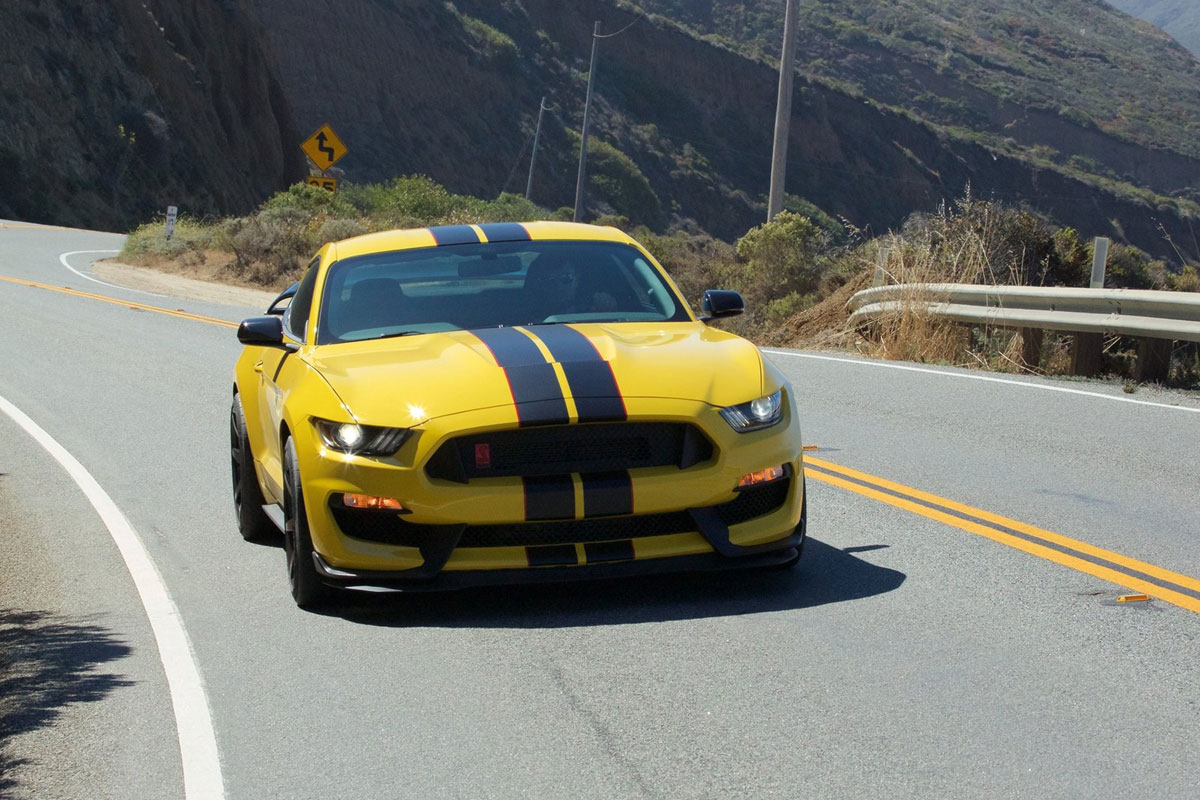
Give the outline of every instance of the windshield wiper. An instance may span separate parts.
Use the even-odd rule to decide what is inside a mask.
[[[371,340],[379,340],[427,333],[425,331],[409,330],[407,331],[403,331],[376,336],[371,338]]]

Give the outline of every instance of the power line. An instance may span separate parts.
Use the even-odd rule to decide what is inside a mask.
[[[636,18],[626,26],[620,30],[614,33],[601,35],[599,34],[595,34],[596,38],[604,39],[616,37],[622,34],[644,19],[645,15],[643,15]]]

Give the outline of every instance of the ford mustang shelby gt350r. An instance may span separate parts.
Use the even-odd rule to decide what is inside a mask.
[[[282,506],[284,548],[293,597],[303,608],[319,603],[331,588],[447,589],[486,583],[567,579],[734,566],[787,566],[799,558],[805,522],[801,440],[792,388],[752,343],[706,324],[744,310],[739,294],[713,290],[704,294],[704,317],[695,317],[666,273],[642,246],[618,230],[566,222],[447,226],[367,235],[323,246],[296,284],[262,316],[243,321],[237,333],[245,348],[236,366],[231,421],[234,500],[240,532],[251,541],[279,535],[263,506]]]

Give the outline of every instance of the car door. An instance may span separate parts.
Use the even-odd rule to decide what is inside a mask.
[[[259,381],[259,417],[264,443],[262,466],[268,482],[273,483],[272,490],[282,492],[282,453],[279,433],[283,417],[282,406],[288,375],[297,373],[284,369],[288,361],[295,358],[295,352],[303,343],[314,300],[314,289],[319,263],[319,256],[309,264],[283,317],[284,348],[264,348],[260,360],[254,365]]]

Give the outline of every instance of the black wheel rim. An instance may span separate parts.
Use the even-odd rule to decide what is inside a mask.
[[[288,575],[293,587],[296,583],[297,569],[297,538],[298,534],[297,521],[296,499],[293,489],[293,478],[290,468],[285,476],[284,487],[284,545]]]
[[[235,510],[239,516],[239,520],[242,506],[242,449],[241,434],[238,424],[235,410],[231,415],[231,452],[233,495]]]

